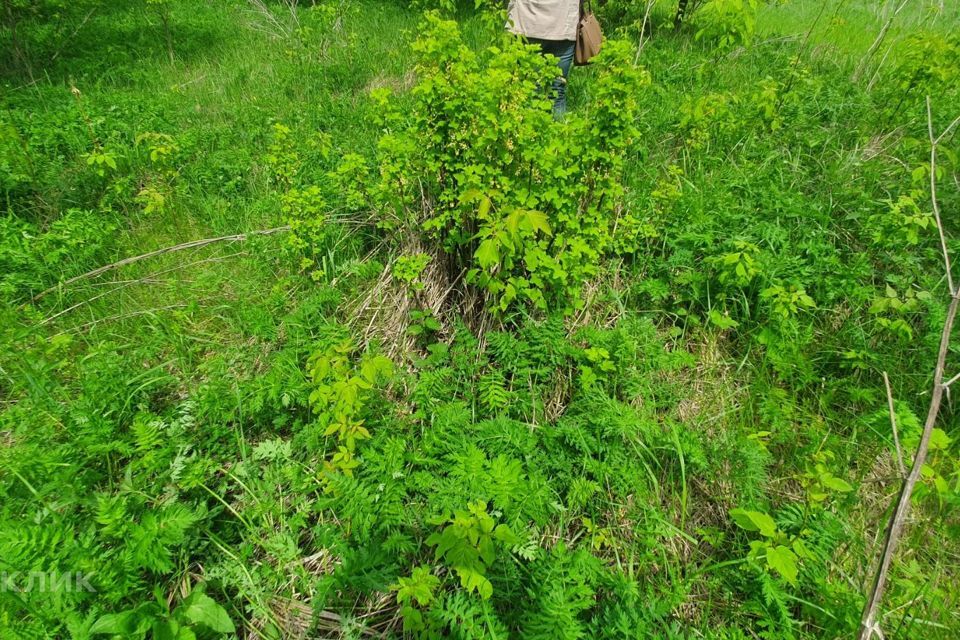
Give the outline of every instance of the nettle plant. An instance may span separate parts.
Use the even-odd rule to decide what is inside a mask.
[[[146,132],[138,135],[135,140],[136,148],[145,150],[149,160],[149,170],[143,178],[144,185],[136,194],[135,201],[143,206],[144,214],[163,214],[167,209],[174,192],[174,182],[179,173],[176,164],[181,149],[176,140],[168,134],[152,132]]]
[[[173,610],[161,589],[156,587],[153,599],[121,613],[102,615],[90,628],[89,633],[94,636],[105,635],[134,639],[144,639],[149,632],[154,640],[194,640],[198,637],[218,637],[235,632],[235,627],[226,610],[200,589],[193,591]]]
[[[422,253],[412,255],[398,256],[392,267],[392,273],[393,277],[407,285],[415,291],[421,291],[425,286],[421,280],[421,276],[424,270],[432,259],[432,256]]]
[[[479,500],[468,503],[466,511],[456,511],[453,515],[447,514],[431,519],[429,523],[442,527],[427,538],[426,544],[435,548],[435,561],[441,562],[458,576],[461,586],[469,593],[475,592],[485,601],[493,596],[493,585],[486,576],[487,570],[496,560],[498,554],[506,554],[513,547],[521,543],[521,539],[504,523],[497,523],[497,512],[489,513],[486,501]],[[429,566],[414,567],[411,577],[400,577],[390,589],[397,592],[397,599],[404,622],[404,631],[417,634],[421,637],[440,637],[438,628],[423,614],[436,602],[441,580],[433,574]]]
[[[488,513],[488,504],[481,500],[468,504],[468,511],[457,511],[451,516],[446,514],[430,522],[444,527],[427,538],[427,544],[435,547],[435,560],[442,560],[453,569],[460,578],[461,584],[468,592],[476,591],[484,600],[490,598],[493,592],[493,586],[485,574],[487,569],[495,560],[498,549],[509,550],[512,545],[518,544],[520,540],[505,523],[497,524],[493,514]]]
[[[821,450],[814,453],[804,471],[795,475],[795,479],[806,494],[804,504],[784,504],[776,519],[768,512],[741,508],[730,509],[729,516],[738,528],[750,534],[749,551],[744,559],[746,563],[759,577],[777,576],[791,586],[796,587],[805,562],[811,570],[822,566],[824,558],[823,549],[828,540],[822,531],[824,514],[846,495],[853,491],[853,486],[830,469],[836,457],[830,450]],[[765,432],[758,432],[756,436],[763,439]]]
[[[696,22],[698,29],[694,38],[716,41],[718,47],[723,48],[738,45],[749,45],[756,31],[756,15],[759,4],[759,0],[707,0],[697,13]]]
[[[750,550],[746,560],[754,569],[761,572],[774,572],[790,584],[795,584],[799,573],[798,559],[808,556],[803,538],[799,536],[792,537],[778,528],[774,518],[765,512],[741,509],[730,510],[731,519],[742,529],[760,536],[749,542]]]
[[[456,23],[428,14],[424,34],[415,44],[419,82],[409,100],[390,106],[389,93],[380,91],[374,96],[388,108],[383,120],[387,131],[380,142],[380,182],[374,191],[379,213],[378,225],[393,235],[399,246],[412,233],[438,243],[449,256],[455,271],[467,270],[467,282],[485,291],[490,307],[502,313],[521,303],[542,310],[570,311],[581,305],[582,284],[598,274],[601,261],[608,256],[634,250],[644,229],[641,221],[622,215],[623,190],[621,179],[625,156],[634,139],[639,110],[637,95],[649,81],[648,73],[632,64],[633,49],[621,42],[609,41],[596,64],[596,75],[591,90],[593,102],[584,114],[571,114],[562,122],[553,120],[548,89],[557,72],[553,61],[509,35],[499,45],[475,54],[463,43]]]
[[[433,11],[443,15],[452,17],[465,12],[472,11],[474,15],[479,17],[480,21],[486,28],[501,29],[506,19],[506,11],[508,4],[508,0],[410,0],[410,4],[419,11]]]
[[[358,442],[371,438],[371,434],[365,425],[364,408],[372,391],[378,383],[390,378],[393,373],[393,363],[384,356],[365,353],[356,364],[353,354],[356,349],[349,339],[311,354],[308,366],[313,388],[309,399],[316,416],[316,422],[324,437],[333,437],[335,449],[324,463],[325,473],[352,476],[354,470],[360,463],[356,456]]]
[[[923,99],[925,95],[942,96],[960,88],[960,36],[953,34],[946,35],[930,32],[919,32],[911,34],[904,39],[900,49],[900,62],[895,71],[891,89],[900,93],[895,109],[903,108],[903,102],[914,103]]]
[[[321,132],[304,142],[290,127],[282,123],[273,123],[270,138],[263,160],[269,170],[272,184],[276,187],[281,211],[290,228],[287,248],[291,255],[299,260],[298,267],[317,282],[327,276],[324,260],[334,236],[335,228],[330,222],[327,212],[327,204],[323,190],[317,185],[302,185],[301,168],[305,161],[299,149],[304,146],[312,154],[320,158],[326,158],[329,153],[329,136]],[[353,167],[348,157],[342,164],[348,167]]]

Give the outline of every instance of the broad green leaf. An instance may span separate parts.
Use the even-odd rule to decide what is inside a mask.
[[[488,269],[498,264],[500,259],[500,256],[496,241],[489,238],[481,242],[475,253],[475,256],[481,268]]]
[[[183,614],[187,619],[196,624],[201,624],[216,632],[223,633],[232,633],[235,629],[234,625],[225,609],[210,597],[203,593],[194,590],[184,603],[185,609]]]
[[[494,562],[496,549],[491,538],[487,537],[482,537],[478,543],[478,550],[480,558],[483,564],[489,566]]]
[[[801,538],[796,538],[793,542],[791,546],[795,554],[800,558],[812,558],[813,556],[807,547],[805,543]]]
[[[929,449],[932,451],[948,449],[952,441],[951,439],[943,429],[939,428],[934,428],[931,433],[931,436],[929,442]]]
[[[469,567],[455,567],[461,579],[461,584],[468,592],[476,590],[482,599],[489,599],[492,594],[492,585],[488,579],[480,573],[474,569]]]
[[[821,478],[821,482],[823,486],[837,492],[849,492],[853,490],[852,486],[844,480],[828,473]]]
[[[546,235],[551,235],[551,229],[547,217],[544,213],[537,211],[531,210],[526,212],[526,221],[529,226],[531,231],[541,231]]]
[[[788,548],[781,545],[769,547],[766,554],[766,559],[768,567],[776,571],[790,584],[796,584],[796,580],[798,575],[797,558],[796,554]]]
[[[114,614],[106,614],[97,619],[90,629],[90,634],[114,634],[127,635],[132,634],[136,627],[135,610],[130,610]]]
[[[403,627],[404,631],[410,633],[425,629],[421,612],[409,605],[404,605],[401,609],[401,613],[403,620]]]
[[[728,316],[717,311],[719,310],[713,309],[709,311],[709,318],[712,324],[723,330],[739,327],[739,323]]]
[[[433,599],[433,591],[439,584],[439,579],[430,572],[430,568],[422,566],[414,568],[411,577],[400,577],[396,585],[391,586],[391,590],[397,590],[397,600],[401,603],[414,599],[421,606],[427,606]]]
[[[505,229],[514,235],[518,234],[524,214],[523,210],[515,208],[514,207],[504,219],[503,223]]]
[[[942,476],[938,475],[934,479],[934,485],[938,493],[942,495],[947,494],[950,492],[949,484],[947,482]]]
[[[504,544],[511,545],[519,544],[521,541],[519,537],[515,535],[508,525],[504,524],[501,524],[496,527],[494,534],[495,538]]]
[[[487,217],[489,213],[491,206],[491,198],[482,195],[480,202],[477,213],[478,217],[483,219]]]
[[[152,628],[153,640],[177,640],[181,629],[179,623],[175,620],[159,620],[155,621]]]
[[[772,517],[767,514],[760,512],[741,509],[734,509],[730,511],[730,516],[738,526],[748,531],[761,533],[764,536],[770,538],[774,537],[776,533],[776,524]]]
[[[378,355],[364,361],[361,366],[361,376],[368,382],[372,384],[384,377],[388,377],[392,374],[394,366],[392,361],[388,358],[382,355]]]

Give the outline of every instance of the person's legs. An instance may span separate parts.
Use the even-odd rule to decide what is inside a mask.
[[[566,89],[567,79],[574,60],[575,42],[564,40],[544,40],[530,38],[529,42],[540,45],[542,53],[558,58],[558,65],[561,71],[562,75],[555,80],[552,86],[552,94],[554,98],[554,113],[558,118],[566,112]]]
[[[558,57],[558,64],[562,73],[562,77],[557,79],[554,83],[554,88],[556,92],[556,97],[554,107],[554,112],[558,117],[565,114],[567,104],[566,100],[567,84],[569,73],[573,64],[575,52],[575,41],[558,41],[555,55]]]

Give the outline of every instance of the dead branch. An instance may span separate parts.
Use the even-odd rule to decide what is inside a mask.
[[[99,299],[132,286],[144,284],[156,284],[162,282],[158,276],[208,263],[218,262],[242,255],[246,253],[241,251],[225,256],[219,256],[191,262],[149,274],[145,277],[121,282],[113,282],[114,287],[84,300],[43,319],[37,326],[43,326],[60,317]]]
[[[861,59],[855,72],[851,79],[852,82],[858,82],[864,73],[869,62],[873,57],[884,41],[888,32],[892,25],[894,20],[905,7],[910,0],[903,0],[891,16],[886,20],[876,38],[862,59]]]
[[[85,330],[102,323],[128,319],[145,315],[151,315],[158,312],[187,307],[187,303],[178,303],[129,313],[119,314],[102,318],[92,321],[66,331],[65,333],[79,333]]]
[[[290,230],[289,224],[271,229],[253,231],[239,234],[196,240],[160,249],[140,255],[127,258],[98,268],[88,272],[68,279],[50,288],[39,293],[32,298],[30,302],[35,302],[52,292],[78,281],[94,277],[117,268],[161,255],[200,247],[219,242],[229,242],[242,241],[253,236],[269,235]]]
[[[250,13],[263,19],[263,25],[251,25],[255,29],[276,38],[291,38],[300,27],[299,17],[297,12],[298,0],[283,0],[282,3],[286,8],[290,16],[289,21],[285,24],[276,17],[270,7],[262,0],[248,0],[250,7]]]
[[[893,435],[897,456],[898,467],[901,480],[906,477],[906,471],[904,463],[902,451],[899,439],[893,397],[888,375],[884,370],[883,375],[887,395],[888,405]]]
[[[645,37],[646,29],[648,24],[650,12],[656,0],[647,0],[644,14],[641,25],[638,44],[635,56],[634,63],[635,65],[639,63],[639,59],[642,51],[646,43]]]
[[[959,380],[960,380],[960,373],[956,375],[946,382],[945,382],[943,386],[948,388],[948,391],[951,385]]]
[[[929,95],[927,101],[928,130],[931,147],[930,164],[932,200],[937,228],[940,238],[950,295],[950,302],[943,326],[934,374],[932,395],[923,429],[910,473],[903,482],[894,511],[886,528],[885,539],[871,589],[864,607],[858,636],[859,640],[870,640],[874,637],[883,638],[877,617],[893,556],[905,525],[914,489],[920,477],[922,468],[925,462],[931,436],[937,421],[944,392],[949,387],[943,381],[947,355],[954,323],[960,303],[960,292],[953,285],[949,255],[936,197],[936,169],[937,145],[960,120],[954,120],[948,128],[938,136],[934,136]]]
[[[50,58],[50,62],[54,61],[60,56],[66,45],[70,43],[77,34],[88,21],[96,11],[96,7],[93,7],[80,22],[69,36],[63,40],[58,48]]]

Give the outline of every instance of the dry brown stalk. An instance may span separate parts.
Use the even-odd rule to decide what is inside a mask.
[[[35,302],[52,292],[60,289],[75,282],[97,276],[120,267],[165,254],[200,247],[219,242],[228,242],[241,241],[253,236],[268,235],[290,230],[289,224],[279,227],[220,237],[196,240],[160,249],[133,257],[129,257],[68,279],[35,295],[30,302]]]
[[[901,479],[906,478],[906,471],[903,459],[903,456],[899,438],[893,397],[888,375],[884,370],[883,375],[886,390],[893,437],[897,454],[898,467]]]
[[[882,27],[874,41],[864,56],[859,63],[855,72],[851,79],[852,82],[858,82],[866,70],[868,64],[884,41],[895,19],[905,7],[910,0],[903,0],[893,13],[888,18]]]

